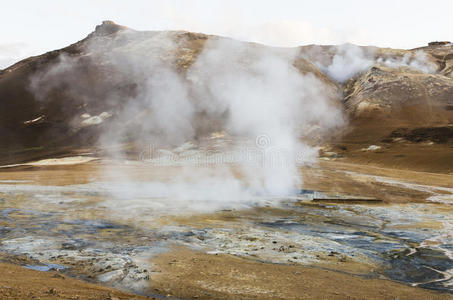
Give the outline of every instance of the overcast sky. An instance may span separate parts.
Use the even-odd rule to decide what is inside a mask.
[[[152,30],[179,29],[220,35],[277,46],[292,46],[308,44],[336,44],[348,42],[364,45],[372,45],[399,48],[414,48],[435,40],[453,40],[453,0],[381,0],[377,1],[355,0],[276,0],[151,0],[82,0],[76,1],[54,0],[13,0],[0,0],[0,68],[3,68],[23,58],[66,46],[83,38],[104,20],[112,20],[119,24],[138,30]]]

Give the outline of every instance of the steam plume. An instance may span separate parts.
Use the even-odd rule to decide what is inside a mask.
[[[228,150],[239,152],[245,148],[254,148],[260,155],[259,164],[251,163],[249,156],[236,161],[234,165],[217,165],[193,171],[189,165],[166,181],[158,182],[151,180],[140,185],[138,196],[136,183],[129,179],[127,174],[121,174],[123,188],[114,192],[116,201],[109,206],[145,208],[156,207],[157,199],[168,198],[167,205],[183,210],[193,208],[216,209],[255,204],[255,195],[268,196],[290,195],[300,188],[301,178],[297,165],[316,162],[317,148],[309,143],[315,136],[308,134],[326,132],[343,124],[341,110],[335,105],[332,90],[312,74],[302,74],[293,64],[297,54],[295,49],[281,49],[217,38],[208,39],[199,55],[187,48],[188,41],[173,32],[152,32],[144,36],[126,30],[107,40],[103,38],[92,39],[86,51],[91,66],[105,69],[100,85],[89,92],[81,85],[78,72],[82,58],[61,57],[59,63],[32,79],[31,86],[40,99],[45,100],[55,88],[65,86],[65,93],[73,97],[84,97],[83,101],[89,104],[99,100],[99,94],[108,99],[103,109],[88,114],[100,114],[103,110],[113,118],[104,129],[99,141],[105,148],[127,141],[132,135],[136,141],[149,141],[153,146],[172,151],[173,147],[189,142],[195,144],[206,134],[221,129],[236,142]],[[185,51],[191,64],[183,71],[177,63],[181,59],[181,51]],[[120,89],[108,89],[107,86],[133,86],[133,92],[126,94]],[[80,121],[80,115],[75,115],[74,122]]]

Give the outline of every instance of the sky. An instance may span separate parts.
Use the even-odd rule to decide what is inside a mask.
[[[339,44],[348,42],[356,44],[408,49],[426,45],[429,41],[442,40],[453,41],[453,19],[451,15],[453,8],[453,0],[381,0],[377,1],[355,0],[318,0],[314,1],[298,0],[139,0],[81,0],[77,1],[55,0],[26,1],[22,0],[0,0],[0,68],[4,68],[24,58],[67,46],[83,38],[104,20],[111,20],[119,24],[138,30],[185,30],[232,37],[237,39],[262,43],[274,46],[294,46],[310,44]]]

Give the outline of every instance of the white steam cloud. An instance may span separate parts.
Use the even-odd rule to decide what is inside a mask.
[[[351,44],[335,45],[333,57],[330,61],[316,57],[316,53],[312,53],[311,57],[317,67],[330,77],[341,83],[346,81],[355,76],[366,71],[373,65],[378,64],[392,68],[407,67],[427,73],[434,73],[437,69],[436,64],[430,61],[424,51],[408,52],[401,56],[397,56],[379,55],[376,48],[364,48]],[[319,51],[319,48],[314,49]]]
[[[197,146],[197,142],[215,131],[223,130],[235,142],[221,147],[221,151],[239,152],[249,148],[259,155],[259,163],[253,161],[257,156],[245,156],[231,164],[213,165],[206,168],[182,167],[163,180],[150,178],[137,185],[129,174],[114,174],[121,179],[121,192],[111,192],[116,196],[106,202],[111,208],[134,209],[141,212],[163,206],[164,210],[211,210],[256,204],[256,196],[269,197],[290,195],[300,188],[301,178],[298,168],[300,164],[316,162],[317,148],[309,143],[314,137],[340,126],[344,122],[341,111],[335,103],[335,92],[312,74],[303,75],[293,64],[297,53],[294,49],[277,49],[226,39],[208,38],[201,52],[186,70],[177,69],[175,61],[196,56],[186,47],[187,39],[177,39],[177,33],[150,33],[145,37],[126,31],[120,33],[114,38],[99,38],[92,41],[86,55],[95,66],[107,67],[108,72],[104,75],[117,84],[133,83],[134,91],[127,96],[115,89],[107,89],[103,96],[108,99],[107,112],[114,119],[103,132],[99,142],[106,147],[124,142],[132,133],[136,140],[148,142],[168,152],[175,153],[174,146],[189,142],[194,144],[195,151],[202,151]],[[81,58],[62,57],[59,64],[32,79],[31,87],[44,102],[52,89],[64,85],[71,97],[83,97],[87,103],[99,100],[84,92],[77,73]],[[135,125],[133,133],[128,132],[131,124]],[[99,115],[99,111],[86,113]],[[74,122],[81,118],[75,114]],[[111,167],[107,172],[115,172]]]
[[[376,62],[392,68],[397,68],[403,66],[412,68],[421,71],[425,73],[434,73],[438,67],[432,62],[430,62],[425,52],[421,51],[417,51],[414,53],[408,53],[404,54],[401,58],[397,59],[393,58],[387,58],[379,57]]]
[[[249,174],[249,177],[260,178],[261,189],[270,194],[287,194],[298,187],[300,176],[297,172],[296,163],[289,161],[299,155],[303,155],[306,161],[312,161],[315,155],[313,150],[300,140],[302,133],[311,125],[320,125],[325,128],[334,128],[341,120],[339,112],[334,108],[329,106],[327,95],[323,91],[323,84],[312,75],[303,76],[292,64],[296,53],[291,50],[279,55],[268,48],[226,40],[212,40],[206,44],[204,50],[190,70],[188,78],[192,82],[197,104],[201,104],[203,109],[220,114],[228,113],[226,128],[229,133],[238,136],[254,139],[264,134],[269,139],[266,151],[277,151],[283,160],[280,167],[266,168],[257,173]]]

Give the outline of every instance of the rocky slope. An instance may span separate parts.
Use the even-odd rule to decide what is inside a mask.
[[[243,43],[224,38],[189,32],[140,32],[121,26],[107,20],[84,39],[68,47],[24,60],[0,72],[0,100],[4,108],[0,112],[0,150],[2,162],[22,161],[33,158],[89,148],[97,144],[102,132],[104,140],[121,132],[119,140],[115,137],[116,144],[133,144],[139,141],[145,131],[150,129],[143,125],[150,121],[150,104],[140,99],[138,95],[148,88],[149,82],[141,73],[157,77],[175,73],[180,74],[183,81],[191,80],[186,77],[187,70],[194,62],[208,40],[231,45],[236,50],[240,48],[245,58],[244,65],[248,65],[247,56],[253,61],[253,56],[268,51],[277,56],[285,57],[293,55],[294,50],[288,49],[269,48],[258,44]],[[296,55],[292,64],[303,74],[309,74],[324,84],[333,105],[339,105],[338,98],[339,92],[338,85],[321,72],[311,63],[300,56]],[[203,107],[197,110],[199,124],[195,124],[196,136],[222,129],[222,120],[225,115],[209,115]],[[110,128],[106,134],[105,128]]]
[[[356,162],[367,163],[394,168],[413,169],[423,171],[453,173],[453,162],[451,156],[451,148],[453,144],[453,79],[450,66],[452,61],[453,48],[451,44],[442,43],[438,44],[434,43],[427,47],[411,50],[412,53],[422,51],[429,60],[435,63],[436,68],[429,72],[425,72],[409,66],[387,66],[383,64],[375,64],[358,76],[347,81],[344,86],[344,98],[343,102],[350,119],[350,132],[345,135],[342,140],[343,145],[349,145],[349,151],[345,151],[344,155]],[[375,151],[363,151],[371,145],[376,145]]]
[[[434,42],[425,47],[409,50],[369,47],[358,47],[349,45],[345,52],[335,46],[320,46],[314,45],[301,47],[304,56],[329,72],[331,67],[335,64],[334,59],[347,57],[341,66],[347,68],[346,63],[357,63],[358,59],[363,66],[356,68],[357,72],[347,80],[343,82],[344,102],[345,108],[353,120],[365,120],[365,124],[376,119],[382,126],[385,119],[385,125],[394,124],[404,124],[408,126],[435,125],[443,125],[452,123],[453,83],[452,79],[453,49],[453,44],[446,42]],[[355,60],[347,56],[355,56]]]
[[[426,47],[410,50],[349,46],[306,46],[295,49],[273,48],[251,43],[238,42],[219,37],[187,32],[140,32],[106,21],[84,39],[65,48],[26,59],[0,72],[0,101],[3,108],[0,112],[0,161],[5,164],[53,155],[76,152],[92,151],[100,139],[111,140],[111,144],[134,145],[140,142],[141,133],[152,130],[145,125],[149,121],[150,111],[145,102],[137,104],[137,97],[148,84],[136,72],[151,72],[157,77],[166,72],[181,74],[184,81],[196,82],[187,73],[208,42],[216,41],[233,43],[232,53],[240,47],[244,54],[244,67],[251,62],[256,53],[268,52],[281,57],[291,57],[293,66],[303,74],[310,76],[320,83],[332,106],[342,107],[349,119],[348,128],[343,128],[344,133],[335,132],[336,139],[331,140],[331,144],[344,156],[358,156],[355,151],[371,144],[393,143],[398,138],[411,143],[431,142],[448,146],[452,143],[451,135],[453,119],[453,46],[449,43],[432,43]],[[224,129],[223,118],[228,111],[215,115],[201,107],[196,111],[198,121],[194,128],[196,137]],[[190,90],[189,95],[194,101],[198,101],[196,90]],[[112,128],[114,133],[121,132],[121,139],[113,139]],[[132,102],[137,108],[132,114],[128,108]],[[424,135],[420,139],[412,136],[420,134]],[[161,90],[169,89],[163,83]],[[104,128],[110,128],[107,135]]]

